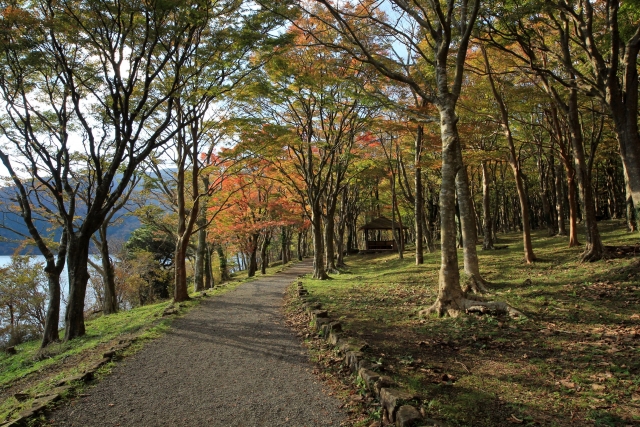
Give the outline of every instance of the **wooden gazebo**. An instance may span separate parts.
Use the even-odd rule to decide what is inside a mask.
[[[363,231],[364,233],[366,247],[366,251],[376,251],[397,250],[396,242],[393,238],[393,234],[391,240],[383,240],[382,237],[383,231],[392,231],[390,232],[400,231],[400,227],[398,222],[394,222],[386,217],[381,216],[360,227],[359,230]],[[408,226],[403,226],[402,231],[407,230]],[[380,233],[375,233],[377,231]]]

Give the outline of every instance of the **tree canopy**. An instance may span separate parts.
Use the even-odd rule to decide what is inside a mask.
[[[477,250],[495,250],[499,232],[521,231],[525,263],[537,262],[531,232],[541,227],[575,247],[584,241],[583,261],[598,261],[606,255],[597,220],[623,217],[629,231],[636,232],[640,201],[640,138],[638,134],[638,53],[640,49],[640,17],[633,1],[528,1],[517,3],[442,0],[436,1],[283,2],[276,5],[238,1],[141,3],[124,0],[82,1],[3,3],[0,21],[0,94],[3,110],[0,120],[0,160],[8,172],[6,209],[21,217],[29,231],[21,233],[45,256],[50,308],[43,345],[57,339],[60,274],[67,263],[70,293],[65,316],[65,340],[82,336],[92,236],[101,236],[103,259],[111,259],[106,228],[116,208],[131,211],[144,225],[132,234],[126,247],[151,253],[160,267],[174,275],[174,301],[187,300],[191,278],[197,291],[212,285],[215,263],[227,278],[227,261],[246,268],[251,276],[274,260],[288,261],[296,237],[298,257],[314,255],[314,278],[322,280],[339,273],[348,254],[383,235],[361,234],[358,226],[381,215],[393,219],[390,237],[402,257],[405,245],[415,249],[416,265],[424,261],[423,252],[440,250],[441,263],[437,301],[424,301],[428,312],[454,316],[473,309],[519,313],[503,302],[486,300],[480,295],[490,290]],[[59,242],[52,242],[42,225],[61,230]],[[125,260],[116,257],[101,268],[107,272]],[[577,223],[585,223],[584,236],[578,234]]]

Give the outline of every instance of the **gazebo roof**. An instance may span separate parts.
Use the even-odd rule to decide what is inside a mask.
[[[360,227],[359,230],[391,230],[395,228],[399,228],[399,224],[396,220],[394,228],[393,224],[394,225],[390,219],[381,216],[381,217],[374,219],[370,222]],[[408,229],[408,226],[403,226],[402,229]]]

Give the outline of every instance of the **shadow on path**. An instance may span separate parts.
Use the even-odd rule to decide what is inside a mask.
[[[59,426],[289,426],[295,427],[338,426],[345,418],[338,408],[341,402],[324,394],[318,381],[310,372],[312,368],[297,339],[285,325],[279,310],[286,287],[299,275],[311,270],[309,261],[297,264],[274,276],[259,278],[223,295],[205,300],[184,317],[176,320],[167,334],[116,366],[111,375],[86,392],[88,396],[74,400],[49,415],[50,423]]]

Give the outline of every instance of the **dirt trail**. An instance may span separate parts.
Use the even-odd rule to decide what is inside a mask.
[[[309,272],[310,262],[302,262],[274,276],[257,279],[221,296],[207,299],[184,317],[175,320],[169,333],[148,345],[137,354],[118,363],[110,376],[85,392],[90,396],[77,399],[49,414],[49,422],[56,426],[276,426],[308,427],[332,425],[338,427],[345,417],[338,408],[340,401],[324,394],[320,383],[311,373],[312,368],[298,341],[284,323],[280,310],[284,290],[297,276]]]

